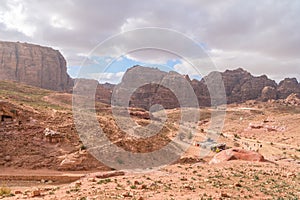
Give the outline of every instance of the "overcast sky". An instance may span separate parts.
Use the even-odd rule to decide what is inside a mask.
[[[61,51],[67,60],[69,71],[74,74],[86,56],[94,47],[108,38],[121,32],[129,31],[137,28],[152,27],[168,28],[182,33],[191,38],[205,49],[219,70],[232,69],[241,67],[256,75],[266,74],[277,81],[285,77],[297,77],[300,81],[300,0],[294,0],[223,0],[217,1],[201,0],[154,0],[150,1],[134,0],[129,1],[121,0],[112,0],[108,1],[98,0],[55,0],[51,1],[31,0],[0,0],[0,40],[27,42],[50,46]],[[185,65],[184,61],[172,58],[164,60],[154,59],[152,51],[150,58],[143,60],[143,56],[128,55],[123,63],[128,66],[136,62],[142,64],[154,64],[161,61],[163,65],[168,65],[172,59],[171,67],[182,73],[188,73],[193,76],[195,72]],[[119,63],[116,69],[102,74],[114,78],[120,78],[127,66],[123,68]],[[107,57],[101,57],[107,60],[112,59]],[[139,36],[139,40],[147,39]]]

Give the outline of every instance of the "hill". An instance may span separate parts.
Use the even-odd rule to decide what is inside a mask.
[[[294,200],[299,194],[299,174],[298,169],[300,160],[299,127],[300,120],[299,99],[296,95],[292,95],[285,99],[262,102],[253,100],[240,104],[234,104],[228,105],[224,128],[217,142],[226,144],[228,148],[232,147],[248,150],[257,151],[269,162],[233,161],[224,161],[219,164],[209,165],[209,162],[216,153],[212,152],[203,159],[199,159],[200,147],[193,146],[193,142],[200,142],[207,139],[210,121],[211,109],[205,108],[199,109],[200,119],[193,139],[187,151],[177,162],[154,171],[132,172],[102,172],[110,169],[91,156],[86,150],[76,132],[72,115],[72,98],[70,94],[51,91],[8,81],[0,81],[0,91],[1,95],[0,106],[1,123],[0,132],[0,182],[7,185],[15,196],[10,198],[31,198],[41,196],[45,199],[69,199],[91,197],[98,199],[132,198],[155,199],[168,196],[172,198],[177,196],[183,199],[203,197],[207,199],[216,198],[256,199],[281,197]],[[151,152],[163,146],[177,134],[181,112],[177,108],[165,110],[168,118],[162,131],[155,137],[148,139],[140,140],[127,135],[117,126],[111,111],[110,105],[97,102],[95,106],[99,123],[111,141],[128,151],[139,153]],[[151,121],[150,113],[140,108],[130,108],[130,115],[136,124],[133,130],[147,126]],[[157,118],[162,113],[153,113]],[[65,182],[79,180],[70,184]],[[6,188],[2,187],[1,192]],[[56,170],[66,172],[61,173]]]

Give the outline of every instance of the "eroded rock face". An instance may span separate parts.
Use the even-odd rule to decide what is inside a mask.
[[[248,100],[252,100],[260,98],[262,93],[263,88],[267,86],[275,88],[277,87],[276,82],[272,80],[268,79],[268,77],[264,75],[263,76],[255,77],[253,76],[248,72],[240,68],[239,69],[233,70],[226,70],[222,75],[226,92],[227,100],[228,103],[240,103]]]
[[[288,105],[296,106],[300,106],[300,95],[298,95],[294,93],[290,95],[283,101],[283,102]]]
[[[148,76],[152,78],[155,77],[159,81],[156,83],[146,84],[140,87],[132,94],[130,104],[132,106],[141,107],[147,109],[155,104],[159,104],[166,108],[174,108],[179,107],[178,97],[169,89],[158,84],[166,81],[172,87],[176,89],[183,97],[183,101],[191,99],[190,98],[185,86],[183,88],[184,82],[188,83],[192,88],[200,106],[211,106],[211,95],[207,83],[213,88],[218,88],[216,78],[216,72],[212,72],[200,81],[196,80],[192,80],[187,76],[183,76],[173,72],[163,72],[157,69],[141,67],[142,66],[135,66],[134,69],[135,73],[130,73],[134,70],[130,69],[126,72],[122,81],[128,85],[130,82],[134,83],[141,77]],[[263,98],[265,101],[271,99],[276,99],[277,95],[277,90],[276,92],[277,85],[275,81],[269,79],[265,75],[257,77],[253,76],[248,72],[240,68],[235,70],[227,70],[217,75],[222,77],[224,83],[224,87],[227,99],[219,102],[230,103],[240,103],[249,100],[255,100]],[[220,95],[220,98],[224,98],[225,95]]]
[[[157,81],[142,85],[133,92],[132,93],[129,105],[133,107],[140,107],[148,110],[152,105],[159,104],[166,108],[175,108],[180,106],[178,99],[174,93],[168,88],[159,83],[166,83],[177,90],[183,98],[181,100],[185,101],[190,99],[189,93],[187,92],[186,87],[182,87],[185,83],[189,83],[193,90],[198,100],[199,106],[211,106],[211,95],[207,83],[214,88],[218,88],[218,84],[215,80],[216,72],[212,72],[201,80],[190,80],[189,76],[185,76],[172,72],[164,72],[157,69],[138,66],[134,66],[125,73],[122,82],[125,83],[126,87],[130,88],[140,79],[154,79]],[[264,75],[256,77],[240,68],[235,70],[227,70],[222,73],[218,73],[223,79],[226,96],[225,100],[219,102],[236,103],[241,103],[250,100],[258,100],[267,101],[272,99],[285,98],[292,93],[300,94],[300,85],[296,79],[286,79],[279,84],[279,87],[275,81],[270,79]],[[104,84],[98,87],[99,99],[105,103],[109,103],[112,91],[114,87],[106,87]]]
[[[64,58],[59,51],[53,49],[48,47],[44,47],[37,45],[15,42],[0,42],[0,80],[11,80],[42,88],[60,91],[68,91],[73,85],[73,81],[67,73],[66,62]]]
[[[261,93],[261,97],[262,101],[267,101],[273,99],[277,99],[277,92],[276,88],[269,86],[265,86],[262,91]]]
[[[121,83],[115,87],[115,91],[113,97],[113,101],[117,104],[115,105],[123,104],[126,106],[139,107],[144,109],[149,110],[151,106],[157,104],[161,105],[165,108],[174,108],[179,107],[179,103],[174,93],[176,91],[170,91],[175,88],[177,92],[180,91],[181,96],[185,96],[184,92],[187,90],[184,87],[184,77],[178,73],[172,72],[167,73],[159,70],[159,69],[150,68],[138,66],[134,66],[133,68],[128,69],[123,78]]]
[[[287,78],[285,79],[279,83],[277,90],[278,94],[278,96],[280,99],[284,99],[288,97],[290,94],[294,93],[298,95],[300,95],[300,82],[299,84],[296,78]]]

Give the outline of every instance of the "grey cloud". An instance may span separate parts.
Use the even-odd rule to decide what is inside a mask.
[[[110,1],[92,0],[87,1],[77,0],[48,1],[28,0],[18,2],[24,6],[23,14],[26,18],[26,23],[36,27],[36,31],[32,37],[28,37],[24,33],[12,29],[8,30],[6,26],[0,23],[0,39],[5,40],[33,42],[58,48],[65,54],[70,65],[78,63],[81,58],[78,54],[86,54],[96,45],[111,36],[118,33],[124,28],[128,30],[148,26],[174,29],[190,36],[198,42],[203,42],[211,49],[217,49],[227,52],[237,52],[232,60],[220,57],[218,63],[221,69],[243,67],[253,73],[266,73],[274,77],[281,78],[287,76],[299,74],[300,36],[299,32],[300,22],[300,1],[294,0],[268,0],[262,1],[258,0],[248,1],[239,0],[217,1],[203,1],[193,0],[181,1],[177,0],[173,1],[169,0],[163,1],[156,0],[152,1],[118,1],[114,0]],[[0,8],[0,15],[12,8],[8,6],[11,1],[2,0]],[[69,25],[72,29],[64,27],[56,27],[52,25],[53,17]],[[139,39],[146,39],[146,36],[123,42],[129,45]],[[252,56],[244,56],[248,53]]]

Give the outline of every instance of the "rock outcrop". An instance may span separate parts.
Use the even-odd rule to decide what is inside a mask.
[[[227,100],[228,103],[239,103],[244,102],[248,100],[258,99],[260,98],[262,94],[262,90],[267,86],[275,88],[277,86],[275,81],[268,79],[268,77],[264,75],[257,77],[252,76],[250,73],[240,68],[239,69],[233,70],[226,70],[222,75],[226,92]]]
[[[274,99],[277,99],[277,92],[276,88],[269,86],[265,86],[262,91],[261,94],[261,99],[262,101],[266,101]]]
[[[289,95],[293,93],[298,95],[299,97],[300,95],[300,82],[299,84],[296,78],[285,78],[284,80],[280,82],[277,89],[278,93],[278,98],[280,99],[284,99],[288,97]]]
[[[37,45],[15,42],[0,42],[0,80],[11,80],[42,88],[60,91],[66,91],[70,90],[73,85],[73,81],[67,73],[66,62],[64,58],[59,51],[53,49],[48,47],[44,47]]]
[[[215,164],[227,161],[236,160],[252,161],[261,162],[265,161],[264,157],[260,154],[256,152],[252,151],[245,150],[241,149],[229,149],[222,151],[214,156],[212,160],[208,163],[211,164]]]
[[[294,93],[293,93],[290,95],[284,100],[283,101],[286,105],[299,106],[300,106],[300,96]]]
[[[172,108],[179,107],[179,100],[181,103],[181,105],[187,105],[192,104],[190,101],[191,98],[190,93],[194,93],[193,89],[185,77],[175,72],[164,72],[154,68],[148,68],[139,66],[135,66],[132,68],[128,69],[123,78],[121,83],[115,87],[115,92],[113,96],[113,100],[117,105],[128,102],[130,106],[135,107],[140,107],[149,110],[151,106],[157,104],[161,105],[165,108]],[[195,99],[197,103],[197,98],[195,98]]]

